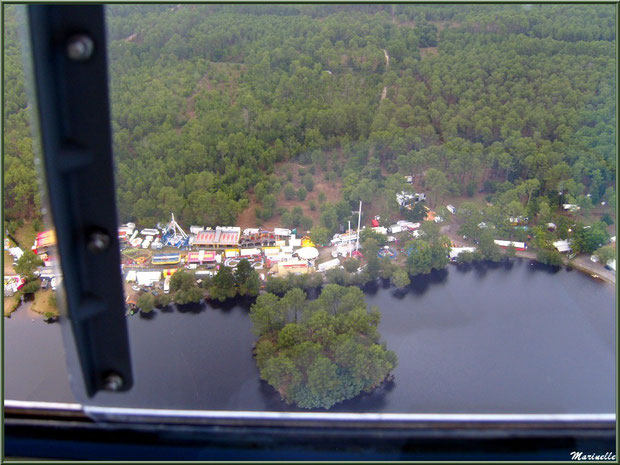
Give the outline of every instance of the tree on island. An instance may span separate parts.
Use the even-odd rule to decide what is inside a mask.
[[[327,284],[317,300],[307,301],[304,293],[298,289],[291,290],[282,299],[272,294],[265,294],[258,297],[250,312],[253,330],[259,337],[255,350],[255,354],[261,377],[279,392],[286,402],[304,408],[328,408],[337,403],[354,397],[363,392],[370,392],[382,383],[397,364],[397,355],[379,342],[380,336],[377,330],[381,315],[375,307],[368,311],[363,293],[359,288]]]

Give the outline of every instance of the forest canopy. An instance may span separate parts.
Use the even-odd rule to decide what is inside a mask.
[[[334,233],[360,199],[389,216],[398,211],[393,194],[403,188],[403,175],[424,173],[433,204],[445,197],[483,190],[499,208],[518,204],[533,218],[542,204],[555,209],[562,202],[611,201],[615,194],[615,20],[614,5],[181,5],[107,5],[112,121],[120,220],[152,225],[168,219],[172,210],[186,224],[232,224],[253,201],[262,219],[284,214],[276,204],[289,180],[278,175],[280,164],[291,161],[313,170],[310,178],[323,178],[340,187],[340,197],[319,205],[320,226]],[[31,116],[22,72],[16,8],[5,6],[5,176],[4,205],[7,220],[31,219],[41,214],[29,121]],[[303,199],[311,191],[306,184],[296,198]],[[299,214],[294,223],[312,226]]]
[[[363,392],[370,392],[380,385],[397,365],[397,355],[380,343],[380,336],[377,329],[380,319],[378,308],[367,309],[363,292],[358,287],[345,287],[328,283],[316,300],[306,300],[306,294],[300,289],[291,289],[281,299],[273,294],[262,294],[252,306],[250,315],[253,325],[253,330],[259,337],[255,350],[256,359],[262,378],[278,391],[286,402],[305,408],[328,408],[337,403],[354,397]]]

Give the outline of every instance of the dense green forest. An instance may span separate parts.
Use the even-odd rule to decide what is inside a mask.
[[[150,226],[175,212],[184,224],[235,224],[239,214],[251,205],[258,223],[283,214],[284,223],[313,225],[300,211],[283,211],[276,201],[284,197],[304,199],[318,180],[334,186],[339,195],[321,199],[314,225],[332,233],[348,218],[360,199],[386,217],[398,213],[394,194],[406,187],[403,175],[418,174],[434,206],[448,196],[471,196],[482,192],[499,211],[530,216],[555,210],[561,202],[574,202],[586,208],[603,200],[615,206],[615,17],[613,5],[186,5],[107,5],[110,83],[120,219]],[[18,17],[13,6],[5,6],[5,96],[4,197],[6,218],[11,221],[36,217],[40,208],[18,36]],[[291,175],[279,167],[298,165],[305,186],[292,192]]]
[[[260,295],[252,306],[250,314],[255,334],[259,337],[255,350],[255,355],[262,378],[279,391],[286,402],[305,408],[329,408],[336,403],[355,397],[363,391],[370,392],[380,385],[397,365],[397,358],[395,353],[386,349],[384,344],[380,344],[380,336],[377,328],[381,316],[377,308],[368,310],[363,292],[355,287],[344,287],[334,284],[327,284],[317,299],[308,301],[302,289],[291,289],[281,299],[273,294]]]

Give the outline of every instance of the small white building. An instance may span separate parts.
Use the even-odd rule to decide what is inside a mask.
[[[243,230],[243,235],[245,235],[258,234],[260,230],[259,228],[247,228]]]
[[[520,215],[520,216],[513,217],[509,217],[509,221],[511,224],[512,225],[518,225],[527,222],[528,218],[524,217]]]
[[[494,240],[494,243],[500,247],[505,249],[512,246],[513,247],[517,250],[519,251],[523,251],[527,249],[527,245],[523,242],[519,242],[502,240]]]
[[[419,229],[421,225],[421,223],[414,223],[410,221],[400,220],[398,222],[397,220],[397,225],[401,226],[403,229],[412,230]]]
[[[403,191],[401,192],[396,194],[396,199],[399,206],[403,207],[408,204],[412,202],[410,201],[415,201],[416,194],[409,192]]]
[[[265,257],[268,257],[275,256],[279,255],[281,248],[279,247],[263,247],[262,250]]]
[[[320,272],[324,272],[330,269],[336,268],[340,265],[340,261],[337,257],[335,259],[324,262],[318,265],[318,271]]]
[[[141,230],[140,233],[141,235],[148,236],[154,236],[158,234],[160,232],[156,229],[144,228],[146,229]]]
[[[135,223],[129,223],[122,225],[118,228],[120,234],[122,232],[129,236],[135,231],[135,227],[136,227]]]
[[[565,210],[572,211],[576,211],[580,210],[580,207],[578,205],[574,204],[563,204],[563,209]]]
[[[280,228],[274,228],[274,234],[279,237],[287,237],[291,236],[292,232],[290,229]]]
[[[240,249],[240,253],[239,256],[242,257],[248,257],[257,255],[261,255],[261,250],[256,248],[249,248],[245,249]]]
[[[607,267],[615,272],[616,272],[616,261],[614,258],[613,260],[609,260],[607,263]]]
[[[568,253],[572,252],[572,249],[568,240],[559,240],[561,241],[557,241],[553,242],[553,246],[561,253],[570,252]]]
[[[464,252],[470,252],[472,253],[476,251],[476,247],[452,247],[450,251],[449,256],[450,260],[455,261],[458,256],[459,255]]]

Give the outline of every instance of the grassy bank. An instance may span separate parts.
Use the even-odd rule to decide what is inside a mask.
[[[4,308],[3,312],[5,317],[8,316],[17,309],[18,304],[20,300],[19,296],[15,296],[11,297],[4,297],[4,301],[3,302]]]
[[[19,244],[22,249],[27,250],[31,248],[37,235],[39,231],[35,230],[32,222],[25,222],[22,226],[18,228],[13,235],[18,242],[19,240]]]
[[[44,315],[48,313],[54,314],[54,316],[58,315],[58,309],[56,304],[52,302],[54,294],[52,291],[46,291],[40,290],[35,293],[35,298],[31,306],[31,310],[37,313]]]

